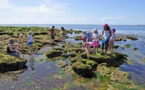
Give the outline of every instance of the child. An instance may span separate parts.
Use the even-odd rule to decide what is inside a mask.
[[[61,27],[61,32],[62,36],[61,34],[62,42],[63,43],[65,43],[65,32],[64,27]]]
[[[105,55],[108,49],[109,44],[109,40],[111,36],[111,32],[110,28],[108,24],[104,24],[102,32],[102,54],[104,54],[103,51],[105,47]]]
[[[116,36],[115,31],[117,30],[113,29],[112,28],[111,34],[112,32],[109,42],[109,50],[108,48],[109,54],[111,52],[112,54],[113,50],[114,43]]]
[[[30,51],[32,51],[32,46],[33,42],[32,31],[29,31],[28,40],[27,46],[28,45],[30,47]]]
[[[51,42],[54,43],[55,35],[54,30],[55,32],[54,28],[55,28],[53,25],[51,31],[50,29],[51,38]]]
[[[83,32],[81,36],[82,43],[82,47],[85,49],[86,36],[86,31],[83,31]]]
[[[19,37],[18,42],[19,40],[18,44],[19,42],[19,48],[23,49],[24,38],[23,34],[20,34]]]
[[[94,49],[93,53],[96,53],[98,50],[99,42],[99,38],[100,34],[99,36],[98,31],[97,29],[94,29],[94,32],[92,40],[93,38],[93,45]]]

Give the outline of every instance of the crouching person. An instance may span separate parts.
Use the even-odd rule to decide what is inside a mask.
[[[14,45],[15,40],[12,38],[9,40],[9,44],[7,46],[7,54],[12,55],[18,57],[19,57],[19,52],[16,50],[19,50],[19,48],[16,48]]]

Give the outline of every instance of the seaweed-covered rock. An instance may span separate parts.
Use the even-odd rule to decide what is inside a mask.
[[[116,49],[120,47],[118,45],[115,45],[112,47]]]
[[[117,37],[115,40],[116,41],[122,41],[122,38]]]
[[[75,40],[81,40],[81,36],[75,36]]]
[[[130,48],[131,46],[131,44],[126,44],[125,46],[126,48]]]
[[[63,67],[67,66],[67,65],[66,61],[60,61],[57,63],[58,67]]]
[[[2,72],[13,71],[27,68],[25,64],[27,63],[27,60],[23,58],[19,58],[9,55],[5,55],[1,53],[0,54],[0,72]]]
[[[138,38],[134,36],[127,36],[127,39],[134,40],[138,40]]]
[[[61,56],[63,52],[59,50],[51,50],[47,52],[46,55],[48,58],[52,58]]]
[[[124,54],[118,53],[116,52],[112,54],[100,55],[102,54],[98,53],[94,55],[90,55],[86,53],[82,53],[81,56],[82,58],[92,60],[98,63],[106,63],[110,66],[120,66],[124,61],[125,63],[126,57],[126,55]]]
[[[74,52],[70,52],[69,55],[71,57],[75,57],[76,55],[76,53]]]
[[[130,79],[130,74],[129,73],[117,70],[114,70],[111,74],[111,80],[113,81],[125,83],[130,83],[129,77]]]
[[[93,72],[94,71],[96,70],[97,64],[95,61],[91,60],[84,59],[75,57],[75,58],[70,59],[70,60],[72,64],[72,69],[78,74],[85,77],[92,77],[94,75]]]

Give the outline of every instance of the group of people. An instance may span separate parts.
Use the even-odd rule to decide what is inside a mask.
[[[117,30],[113,29],[111,30],[108,24],[104,24],[102,32],[102,35],[101,35],[98,34],[98,31],[95,27],[93,34],[89,32],[83,31],[82,36],[81,34],[81,38],[83,43],[83,49],[84,49],[89,53],[90,53],[90,49],[91,47],[95,48],[93,49],[93,53],[96,53],[98,50],[100,38],[102,36],[102,46],[101,44],[102,48],[102,54],[106,54],[107,51],[110,53],[114,52],[113,51],[114,42],[116,37],[115,32]]]
[[[26,40],[27,40],[27,46],[29,47],[30,53],[32,53],[33,47],[32,48],[33,40],[33,35],[32,31],[29,31],[29,33],[27,39],[25,39],[24,35],[21,33],[19,36],[18,43],[18,47],[15,47],[14,42],[15,44],[15,39],[11,37],[9,41],[9,44],[7,46],[7,54],[9,54],[14,56],[19,57],[19,51],[22,50],[23,50],[23,45]],[[55,35],[55,28],[53,25],[50,31],[50,34],[51,42],[54,43]],[[65,37],[66,33],[64,27],[61,27],[61,33],[62,43],[65,43]]]

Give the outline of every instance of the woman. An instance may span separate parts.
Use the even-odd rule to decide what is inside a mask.
[[[19,53],[16,51],[20,49],[17,48],[16,50],[16,47],[14,45],[14,39],[12,37],[9,41],[9,43],[7,47],[7,53],[14,56],[19,57]]]
[[[109,44],[109,40],[111,36],[111,32],[110,28],[108,24],[104,24],[104,28],[103,26],[104,29],[102,31],[102,53],[103,55],[103,51],[105,47],[105,55],[108,49]]]
[[[65,40],[65,31],[64,27],[61,27],[61,33],[62,43],[66,43]]]

